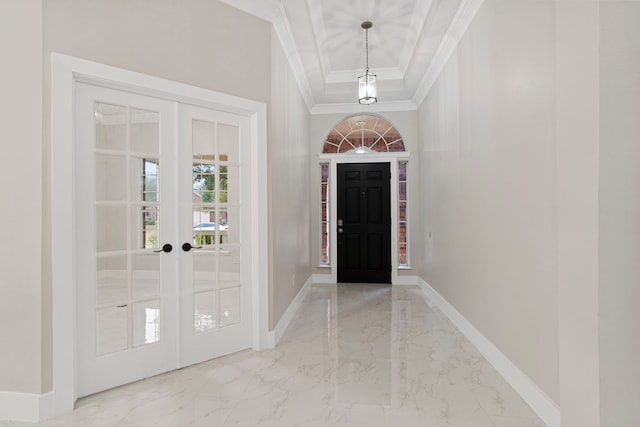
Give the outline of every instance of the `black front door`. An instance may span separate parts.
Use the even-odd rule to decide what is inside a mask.
[[[337,204],[338,220],[337,224],[338,262],[337,281],[342,282],[381,283],[391,283],[391,262],[390,171],[389,163],[360,163],[356,164],[337,164],[338,180],[338,200]]]

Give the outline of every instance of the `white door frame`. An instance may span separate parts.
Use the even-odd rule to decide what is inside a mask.
[[[40,415],[44,417],[50,417],[72,409],[76,399],[76,320],[75,245],[73,208],[75,199],[73,191],[74,86],[76,82],[83,82],[232,113],[249,117],[251,121],[251,162],[247,169],[251,170],[252,239],[251,250],[251,275],[253,318],[252,347],[257,350],[272,347],[273,340],[268,329],[268,255],[266,121],[266,104],[183,84],[65,55],[54,53],[52,59],[52,180],[51,184],[52,204],[52,276],[53,388]]]
[[[391,175],[390,185],[391,231],[391,284],[402,284],[398,271],[398,160],[409,160],[411,152],[391,152],[389,153],[376,153],[322,154],[318,156],[320,162],[329,162],[329,178],[330,184],[329,196],[330,206],[329,218],[331,226],[329,231],[330,253],[330,283],[337,283],[337,225],[337,182],[338,178],[337,171],[337,165],[347,163],[389,163]]]

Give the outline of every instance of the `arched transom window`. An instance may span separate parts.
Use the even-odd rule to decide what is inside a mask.
[[[405,151],[404,143],[399,133],[394,126],[384,119],[379,117],[368,115],[358,115],[346,119],[333,128],[327,137],[323,147],[323,153],[328,154],[334,153],[361,152],[401,152]]]

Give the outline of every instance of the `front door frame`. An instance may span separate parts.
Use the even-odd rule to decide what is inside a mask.
[[[65,55],[54,53],[52,59],[52,174],[51,189],[52,253],[52,275],[53,391],[49,394],[40,415],[48,417],[73,409],[76,398],[76,333],[75,232],[73,215],[75,199],[73,192],[74,184],[73,160],[74,116],[74,87],[77,82],[83,82],[232,113],[249,117],[251,122],[251,159],[249,167],[253,172],[251,176],[251,188],[252,222],[255,226],[251,247],[252,325],[252,347],[257,350],[273,347],[273,340],[268,329],[268,255],[266,121],[266,104],[85,60]]]
[[[390,186],[391,220],[391,284],[400,284],[398,269],[398,161],[410,159],[410,152],[369,153],[319,154],[319,162],[329,163],[329,222],[330,226],[329,235],[331,282],[337,284],[337,177],[337,165],[344,163],[389,163],[391,175]]]

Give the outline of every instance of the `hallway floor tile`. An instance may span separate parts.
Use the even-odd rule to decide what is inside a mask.
[[[44,427],[161,426],[225,426],[302,426],[306,427],[329,426],[526,427],[545,427],[543,422],[441,312],[428,306],[419,287],[355,284],[315,284],[311,289],[281,342],[275,349],[259,352],[249,350],[134,383],[81,399],[73,412],[37,424]],[[20,427],[34,424],[0,422],[0,427]]]

